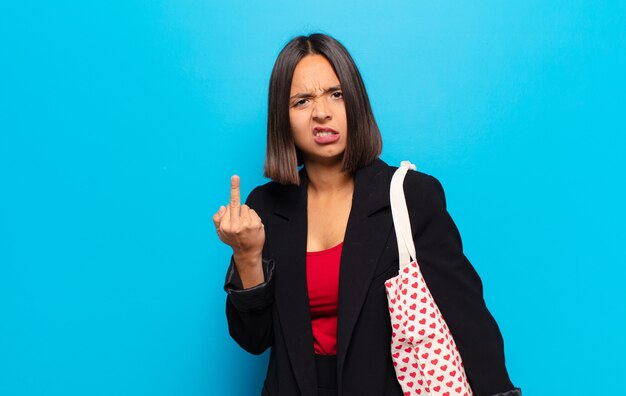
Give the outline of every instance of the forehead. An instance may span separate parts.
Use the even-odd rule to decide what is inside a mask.
[[[323,90],[329,87],[339,84],[339,80],[330,63],[323,55],[307,55],[297,64],[293,75],[291,87],[291,94],[306,92],[311,92]]]

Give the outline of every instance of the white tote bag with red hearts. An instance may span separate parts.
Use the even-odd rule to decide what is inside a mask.
[[[396,374],[405,396],[421,395],[446,396],[468,396],[472,395],[458,350],[444,319],[428,289],[417,262],[403,186],[405,175],[409,169],[415,170],[415,166],[404,160],[393,176],[390,191],[391,208],[399,252],[399,275],[385,282],[392,329],[391,351]]]

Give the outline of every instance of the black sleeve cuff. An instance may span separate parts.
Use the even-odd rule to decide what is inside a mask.
[[[516,388],[514,389],[503,393],[499,393],[491,396],[522,396],[522,393],[520,388]]]
[[[244,289],[232,256],[231,261],[226,276],[224,288],[228,295],[228,299],[238,311],[245,312],[251,312],[261,310],[266,308],[273,304],[274,298],[273,276],[274,270],[274,261],[263,259],[262,266],[265,282],[250,288]]]

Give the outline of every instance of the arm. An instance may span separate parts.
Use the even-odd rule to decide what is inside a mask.
[[[481,281],[477,273],[463,253],[462,242],[457,228],[447,211],[443,188],[437,179],[422,174],[416,177],[407,177],[405,186],[418,262],[431,292],[450,329],[462,357],[468,379],[476,396],[499,395],[514,396],[519,394],[510,381],[505,365],[503,341],[499,328],[485,305]]]
[[[262,259],[263,282],[245,289],[233,255],[227,273],[224,288],[228,295],[226,302],[226,313],[230,336],[245,350],[254,354],[260,354],[273,344],[272,315],[274,296],[273,278],[274,264],[272,260]],[[263,218],[263,211],[259,208],[255,198],[259,190],[255,189],[250,194],[246,202],[251,208],[259,211],[261,218]],[[265,258],[266,247],[266,242],[262,252]]]

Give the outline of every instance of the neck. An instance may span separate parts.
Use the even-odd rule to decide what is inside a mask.
[[[309,193],[320,194],[331,194],[353,189],[354,185],[354,176],[349,173],[342,171],[342,165],[340,161],[332,164],[324,164],[317,162],[305,161],[305,165],[308,181],[308,189]]]

